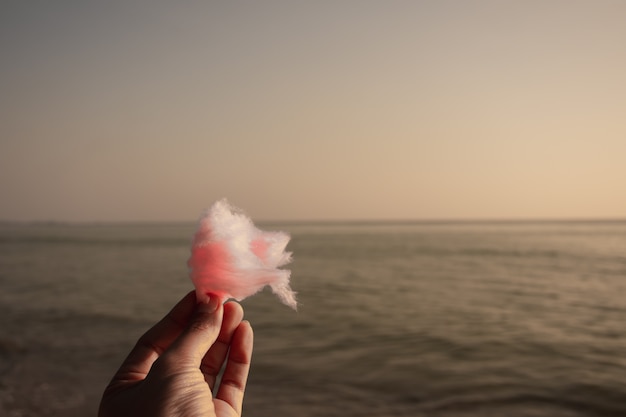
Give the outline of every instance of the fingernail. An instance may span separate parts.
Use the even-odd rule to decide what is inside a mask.
[[[200,302],[197,307],[199,311],[201,311],[205,313],[211,313],[215,312],[218,308],[220,303],[220,297],[214,294],[207,294],[208,301],[204,302]]]

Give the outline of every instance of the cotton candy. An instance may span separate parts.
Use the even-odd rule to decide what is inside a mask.
[[[223,302],[230,297],[240,301],[256,293],[268,285],[283,303],[296,310],[297,306],[295,295],[289,285],[290,271],[278,268],[291,262],[291,252],[284,252],[290,238],[288,234],[281,232],[266,232],[256,228],[252,221],[239,209],[230,205],[227,200],[223,199],[214,203],[200,218],[198,229],[194,236],[188,265],[191,279],[195,287],[198,299],[207,301],[209,293],[219,296]]]

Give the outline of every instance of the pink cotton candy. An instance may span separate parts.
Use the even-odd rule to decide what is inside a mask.
[[[291,261],[291,252],[284,252],[290,238],[288,234],[281,232],[267,232],[259,230],[241,210],[232,206],[224,199],[214,203],[202,216],[192,244],[191,255],[188,261],[191,279],[195,286],[198,299],[206,300],[209,293],[218,295],[224,301],[228,298],[233,298],[239,301],[256,293],[268,284],[284,304],[296,309],[297,305],[295,294],[289,286],[290,270],[278,269]]]

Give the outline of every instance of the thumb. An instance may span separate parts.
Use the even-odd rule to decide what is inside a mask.
[[[221,303],[221,299],[215,295],[209,293],[207,302],[198,302],[187,327],[170,347],[165,355],[177,358],[176,360],[190,361],[199,367],[203,357],[216,340],[220,332],[223,316],[223,307]]]

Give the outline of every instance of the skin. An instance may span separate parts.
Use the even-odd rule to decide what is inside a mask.
[[[189,417],[193,416],[220,417],[241,416],[244,392],[248,376],[253,345],[253,333],[250,324],[243,320],[243,309],[237,302],[228,302],[222,305],[217,296],[210,296],[207,303],[198,303],[194,292],[190,292],[159,322],[141,337],[105,390],[99,409],[98,417]],[[220,385],[216,387],[217,375],[225,362],[226,366]]]

